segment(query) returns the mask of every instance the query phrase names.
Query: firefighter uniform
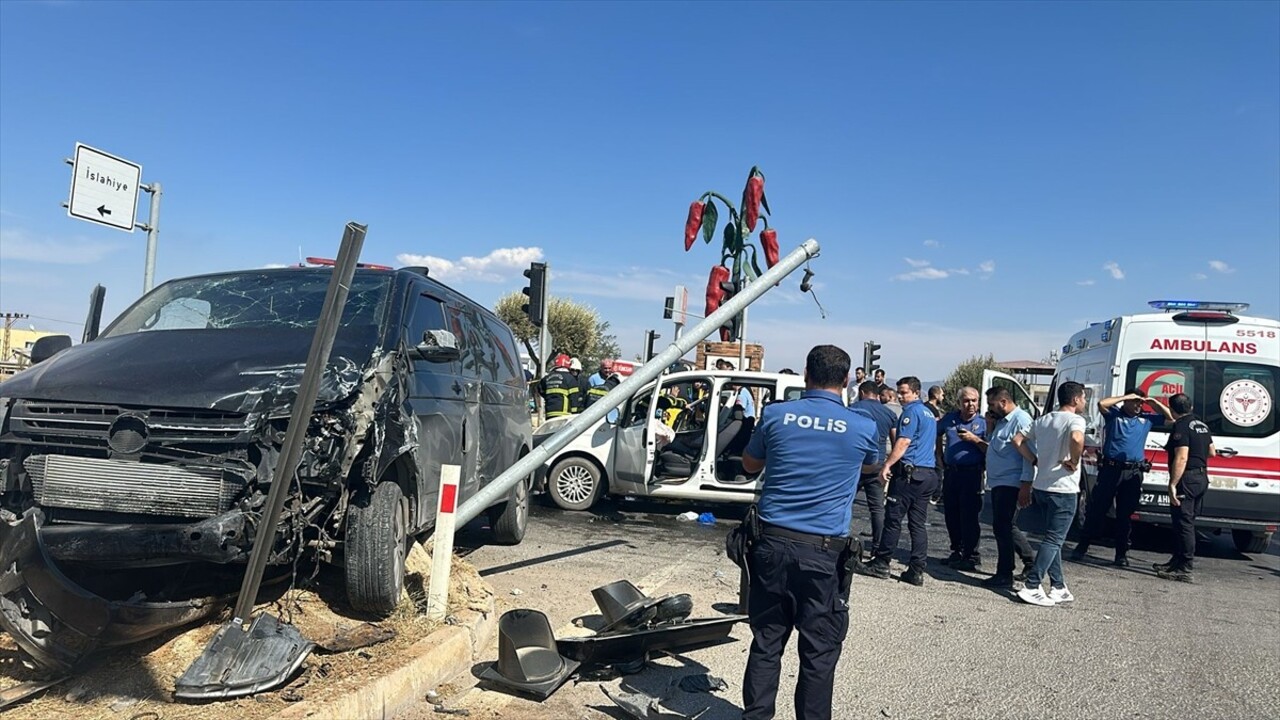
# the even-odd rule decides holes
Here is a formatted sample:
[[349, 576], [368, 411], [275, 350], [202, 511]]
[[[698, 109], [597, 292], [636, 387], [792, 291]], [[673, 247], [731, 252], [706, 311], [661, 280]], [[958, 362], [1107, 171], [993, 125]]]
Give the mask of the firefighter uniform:
[[544, 399], [545, 414], [548, 419], [574, 414], [580, 410], [580, 388], [578, 380], [567, 367], [554, 369], [543, 378], [540, 384], [540, 391]]

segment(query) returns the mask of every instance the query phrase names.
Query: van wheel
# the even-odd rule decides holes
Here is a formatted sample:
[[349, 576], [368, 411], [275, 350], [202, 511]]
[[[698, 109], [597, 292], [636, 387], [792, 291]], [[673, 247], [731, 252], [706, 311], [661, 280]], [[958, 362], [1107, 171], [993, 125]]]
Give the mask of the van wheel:
[[1232, 538], [1236, 549], [1240, 552], [1253, 554], [1264, 553], [1267, 549], [1273, 534], [1268, 532], [1253, 532], [1246, 530], [1232, 530]]
[[592, 507], [602, 494], [603, 489], [602, 474], [598, 467], [591, 461], [580, 457], [571, 457], [559, 461], [548, 475], [547, 488], [549, 494], [556, 505], [564, 510], [584, 511]]
[[523, 479], [514, 486], [507, 501], [488, 510], [488, 517], [490, 522], [492, 537], [496, 543], [506, 545], [516, 545], [523, 541], [526, 531], [528, 522], [530, 498], [530, 483], [528, 479]]
[[399, 486], [393, 482], [381, 482], [371, 494], [361, 494], [349, 507], [345, 537], [345, 575], [348, 600], [355, 610], [384, 616], [391, 613], [399, 602], [404, 585], [405, 563], [409, 542], [407, 531], [407, 502]]

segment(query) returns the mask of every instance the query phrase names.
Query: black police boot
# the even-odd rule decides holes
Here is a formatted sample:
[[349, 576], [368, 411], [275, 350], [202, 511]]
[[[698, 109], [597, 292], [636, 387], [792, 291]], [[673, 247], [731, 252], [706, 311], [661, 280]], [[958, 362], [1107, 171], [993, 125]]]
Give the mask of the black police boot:
[[916, 568], [910, 568], [900, 575], [898, 579], [902, 582], [908, 583], [915, 586], [922, 586], [924, 582], [924, 573]]
[[867, 576], [882, 579], [888, 579], [890, 575], [889, 562], [887, 558], [877, 557], [867, 563], [861, 563], [853, 565], [855, 572]]
[[1017, 582], [1024, 582], [1029, 574], [1034, 562], [1024, 562], [1021, 570], [1013, 575], [1013, 579]]
[[1117, 554], [1111, 565], [1118, 567], [1126, 568], [1130, 566], [1130, 564], [1126, 554]]
[[1012, 575], [1001, 575], [997, 574], [989, 577], [980, 582], [981, 586], [991, 589], [1013, 589], [1014, 583], [1014, 579]]
[[1079, 542], [1070, 554], [1070, 560], [1080, 562], [1087, 561], [1089, 545], [1087, 542]]
[[1184, 565], [1162, 570], [1156, 570], [1157, 577], [1168, 580], [1189, 583], [1195, 583], [1191, 569]]
[[949, 556], [942, 561], [942, 564], [950, 567], [963, 560], [964, 556], [958, 551], [952, 551]]
[[1165, 563], [1154, 563], [1152, 566], [1153, 570], [1157, 572], [1164, 571], [1168, 571], [1177, 567], [1176, 562], [1172, 561]]
[[976, 571], [981, 565], [981, 558], [979, 554], [973, 553], [952, 564], [953, 569], [964, 571]]

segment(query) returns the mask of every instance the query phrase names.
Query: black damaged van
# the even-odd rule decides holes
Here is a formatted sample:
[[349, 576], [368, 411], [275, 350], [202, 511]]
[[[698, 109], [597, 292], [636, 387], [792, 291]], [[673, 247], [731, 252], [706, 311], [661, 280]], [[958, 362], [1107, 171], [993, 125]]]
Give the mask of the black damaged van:
[[[390, 613], [402, 593], [407, 545], [433, 525], [442, 464], [461, 465], [460, 504], [532, 447], [524, 378], [513, 334], [492, 312], [429, 277], [425, 268], [357, 269], [309, 429], [296, 478], [271, 478], [332, 270], [322, 266], [221, 273], [168, 281], [138, 300], [95, 339], [52, 355], [0, 385], [0, 570], [0, 624], [26, 646], [42, 644], [65, 613], [46, 607], [48, 594], [21, 580], [53, 575], [75, 588], [69, 594], [104, 595], [109, 610], [142, 593], [148, 602], [189, 602], [204, 568], [241, 566], [247, 559], [270, 482], [291, 483], [270, 563], [289, 566], [308, 552], [344, 568], [347, 598], [358, 611]], [[497, 542], [520, 543], [528, 518], [529, 488], [524, 482], [488, 513]], [[118, 586], [122, 570], [156, 568], [145, 591]], [[106, 621], [95, 623], [98, 644], [114, 638]], [[54, 566], [24, 573], [24, 564]], [[128, 613], [116, 612], [115, 621], [129, 623]]]

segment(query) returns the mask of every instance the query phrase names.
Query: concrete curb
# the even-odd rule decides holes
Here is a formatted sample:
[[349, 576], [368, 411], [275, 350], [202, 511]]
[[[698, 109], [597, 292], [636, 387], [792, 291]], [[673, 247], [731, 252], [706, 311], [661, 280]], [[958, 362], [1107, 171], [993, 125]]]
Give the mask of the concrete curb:
[[302, 701], [271, 716], [273, 720], [332, 719], [339, 720], [387, 720], [423, 699], [426, 693], [469, 671], [480, 657], [488, 653], [497, 631], [497, 616], [494, 595], [490, 593], [485, 611], [464, 610], [454, 614], [459, 623], [440, 628], [401, 652], [397, 668], [371, 680], [359, 689], [328, 701]]

